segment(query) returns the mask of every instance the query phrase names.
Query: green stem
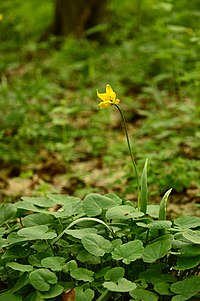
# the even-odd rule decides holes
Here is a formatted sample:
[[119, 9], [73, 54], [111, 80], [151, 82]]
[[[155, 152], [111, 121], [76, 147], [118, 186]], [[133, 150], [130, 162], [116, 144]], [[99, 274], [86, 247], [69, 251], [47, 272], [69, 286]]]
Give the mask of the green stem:
[[124, 129], [126, 137], [128, 148], [131, 159], [133, 166], [134, 171], [135, 173], [137, 185], [138, 195], [138, 209], [139, 207], [140, 193], [140, 189], [138, 173], [136, 164], [133, 154], [131, 150], [130, 141], [128, 134], [128, 132], [125, 118], [121, 109], [118, 105], [115, 104], [115, 106], [118, 110], [121, 116], [124, 127]]

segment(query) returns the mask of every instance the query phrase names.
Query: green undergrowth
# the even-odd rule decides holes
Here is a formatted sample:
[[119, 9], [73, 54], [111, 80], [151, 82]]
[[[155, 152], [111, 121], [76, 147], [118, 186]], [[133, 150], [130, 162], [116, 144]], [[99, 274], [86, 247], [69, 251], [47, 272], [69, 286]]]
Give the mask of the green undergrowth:
[[[157, 301], [198, 300], [200, 287], [200, 280], [198, 276], [200, 232], [199, 230], [200, 218], [189, 216], [182, 217], [172, 220], [166, 220], [166, 207], [167, 199], [171, 190], [164, 195], [159, 205], [149, 205], [143, 196], [139, 207], [129, 201], [123, 200], [114, 194], [89, 194], [83, 199], [61, 195], [50, 195], [44, 198], [35, 198], [25, 197], [20, 201], [13, 204], [2, 204], [0, 209], [0, 245], [1, 249], [0, 268], [1, 275], [0, 284], [0, 300], [32, 301], [45, 300], [56, 301], [69, 298], [68, 294], [73, 292], [74, 296], [71, 300], [81, 301], [132, 300]], [[145, 190], [145, 176], [142, 181], [142, 190]]]

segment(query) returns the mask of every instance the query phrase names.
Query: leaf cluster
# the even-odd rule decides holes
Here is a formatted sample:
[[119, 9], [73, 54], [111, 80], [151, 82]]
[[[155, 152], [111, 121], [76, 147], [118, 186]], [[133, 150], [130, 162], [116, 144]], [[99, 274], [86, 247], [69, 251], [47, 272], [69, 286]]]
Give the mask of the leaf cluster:
[[[200, 282], [198, 266], [200, 261], [200, 218], [190, 216], [180, 217], [171, 221], [166, 219], [165, 212], [166, 202], [170, 191], [168, 191], [163, 198], [160, 205], [147, 205], [145, 209], [146, 214], [138, 209], [132, 202], [123, 200], [114, 194], [99, 195], [94, 193], [88, 194], [82, 201], [80, 198], [61, 195], [50, 195], [44, 198], [25, 197], [20, 201], [14, 204], [2, 204], [0, 210], [0, 245], [1, 249], [0, 268], [1, 277], [0, 284], [0, 300], [26, 301], [57, 300], [73, 289], [75, 292], [77, 301], [104, 300], [181, 300], [190, 300], [197, 295], [200, 289]], [[143, 182], [145, 182], [145, 168], [143, 174]]]

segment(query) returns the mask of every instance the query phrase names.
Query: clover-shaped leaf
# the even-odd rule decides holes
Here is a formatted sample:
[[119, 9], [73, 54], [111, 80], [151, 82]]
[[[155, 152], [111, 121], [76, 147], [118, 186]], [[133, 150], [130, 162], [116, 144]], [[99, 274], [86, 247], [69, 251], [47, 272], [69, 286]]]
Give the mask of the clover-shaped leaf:
[[104, 276], [105, 280], [109, 280], [113, 282], [117, 282], [120, 278], [123, 278], [125, 273], [125, 269], [122, 267], [115, 267], [107, 271], [105, 275]]
[[140, 301], [138, 300], [149, 301], [155, 301], [159, 300], [159, 299], [158, 295], [150, 291], [143, 289], [137, 288], [131, 292], [130, 291], [130, 295], [134, 298], [134, 300]]
[[26, 240], [35, 240], [42, 239], [40, 240], [49, 239], [54, 239], [52, 238], [56, 237], [56, 233], [52, 231], [48, 231], [49, 229], [47, 225], [37, 225], [39, 226], [34, 226], [20, 229], [17, 233], [18, 236]]
[[199, 217], [191, 216], [184, 216], [180, 217], [174, 220], [174, 224], [177, 226], [182, 229], [189, 229], [199, 227], [200, 223], [200, 219]]
[[120, 245], [116, 248], [114, 250], [112, 253], [112, 258], [116, 260], [121, 260], [124, 262], [122, 263], [128, 264], [133, 261], [142, 257], [143, 250], [144, 250], [142, 242], [139, 240], [134, 240], [136, 241], [131, 241], [127, 243]]
[[126, 205], [118, 205], [120, 206], [116, 206], [109, 209], [108, 210], [106, 213], [106, 217], [107, 219], [118, 220], [124, 220], [132, 218], [136, 218], [140, 217], [144, 215], [144, 213], [140, 212], [133, 207], [134, 206]]
[[170, 290], [175, 293], [181, 295], [186, 298], [188, 298], [184, 300], [186, 300], [190, 298], [198, 293], [199, 293], [200, 289], [200, 277], [198, 276], [193, 276], [191, 277], [183, 279], [185, 280], [175, 282], [171, 285]]
[[88, 288], [84, 290], [82, 287], [77, 287], [75, 288], [76, 296], [76, 301], [92, 301], [94, 297], [94, 291]]
[[183, 232], [184, 239], [185, 238], [195, 244], [200, 244], [200, 232], [199, 230], [193, 231], [194, 230], [189, 230], [185, 232]]
[[[52, 285], [51, 285], [50, 289], [48, 291], [38, 292], [39, 296], [41, 296], [42, 299], [40, 300], [49, 299], [54, 298], [61, 295], [63, 291], [63, 287], [59, 284], [57, 283]], [[38, 300], [37, 298], [36, 300]]]
[[116, 201], [108, 197], [100, 195], [101, 194], [92, 193], [90, 194], [88, 194], [83, 201], [83, 208], [86, 214], [90, 217], [97, 216], [101, 214], [103, 210], [106, 210], [116, 205]]
[[95, 279], [91, 276], [93, 276], [94, 272], [90, 270], [88, 270], [84, 268], [75, 268], [77, 269], [73, 269], [70, 274], [72, 278], [75, 278], [77, 280], [81, 280], [87, 282], [91, 282]]
[[106, 288], [111, 291], [118, 292], [129, 292], [133, 290], [137, 287], [136, 284], [130, 281], [125, 278], [120, 278], [117, 283], [111, 281], [109, 282], [105, 282], [104, 281], [103, 286]]
[[5, 265], [11, 268], [11, 269], [20, 271], [21, 272], [29, 272], [33, 270], [33, 267], [30, 265], [18, 264], [20, 263], [14, 262], [10, 262]]
[[81, 240], [84, 247], [90, 254], [97, 256], [102, 256], [106, 253], [110, 252], [112, 248], [112, 245], [110, 241], [99, 235], [95, 234], [91, 234], [83, 236], [82, 240]]
[[50, 284], [56, 284], [57, 282], [57, 276], [52, 272], [47, 269], [39, 269], [32, 271], [29, 275], [29, 280], [33, 287], [40, 291], [49, 291], [50, 287], [51, 287]]
[[63, 269], [65, 261], [66, 261], [66, 259], [62, 257], [57, 256], [53, 256], [51, 257], [47, 257], [41, 260], [41, 263], [43, 267], [51, 269], [53, 271], [61, 271]]
[[168, 235], [164, 235], [155, 240], [151, 243], [146, 246], [143, 253], [142, 257], [145, 263], [146, 262], [151, 263], [161, 258], [166, 255], [171, 248], [172, 241], [173, 237], [173, 235], [167, 234]]
[[97, 229], [95, 228], [84, 228], [82, 229], [78, 229], [74, 230], [68, 229], [70, 230], [65, 230], [65, 233], [74, 237], [74, 238], [83, 239], [81, 238], [87, 234], [93, 233], [97, 233]]
[[2, 225], [8, 221], [14, 218], [16, 214], [17, 210], [14, 204], [1, 204], [0, 207], [0, 225]]

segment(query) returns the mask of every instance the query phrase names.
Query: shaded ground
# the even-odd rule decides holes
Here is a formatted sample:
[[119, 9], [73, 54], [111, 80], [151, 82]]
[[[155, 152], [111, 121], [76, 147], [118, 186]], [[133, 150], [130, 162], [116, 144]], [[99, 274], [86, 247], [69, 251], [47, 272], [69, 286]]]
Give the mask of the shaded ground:
[[[120, 118], [114, 110], [106, 116], [109, 118], [109, 128], [105, 116], [106, 112], [102, 110], [101, 112], [92, 111], [89, 113], [82, 112], [75, 120], [73, 114], [68, 121], [73, 129], [87, 131], [81, 138], [81, 133], [71, 141], [72, 145], [71, 150], [73, 154], [66, 163], [63, 152], [52, 151], [40, 148], [37, 155], [38, 159], [32, 163], [30, 161], [28, 166], [11, 164], [3, 167], [0, 172], [0, 197], [1, 201], [14, 201], [18, 199], [22, 196], [39, 196], [51, 193], [61, 193], [84, 197], [87, 193], [92, 192], [104, 193], [113, 192], [133, 201], [137, 199], [137, 195], [132, 192], [136, 191], [133, 178], [123, 131]], [[154, 124], [151, 119], [153, 114], [148, 117], [145, 115], [147, 111], [143, 111], [149, 107], [143, 101], [138, 108], [133, 107], [129, 105], [129, 110], [126, 114], [130, 136], [135, 138], [137, 142], [135, 148], [141, 150], [139, 145], [141, 144], [143, 149], [143, 153], [137, 155], [139, 162], [139, 166], [141, 169], [147, 152], [149, 156], [153, 161], [153, 174], [150, 169], [150, 203], [158, 203], [165, 191], [171, 187], [170, 180], [175, 187], [170, 197], [168, 208], [169, 215], [176, 216], [180, 214], [195, 215], [200, 215], [198, 204], [200, 201], [200, 192], [199, 188], [196, 184], [191, 182], [183, 187], [178, 191], [182, 178], [178, 179], [178, 172], [174, 166], [175, 174], [168, 166], [168, 162], [162, 162], [162, 156], [159, 160], [159, 146], [162, 153], [162, 145], [157, 145], [163, 132], [157, 132], [156, 122], [160, 121], [154, 117]], [[184, 145], [181, 139], [177, 146], [175, 143], [173, 151], [169, 146], [168, 150], [170, 159], [171, 151], [175, 157], [184, 155], [189, 160], [198, 159], [197, 144], [190, 145], [191, 138], [187, 137]], [[104, 120], [99, 128], [95, 128], [94, 136], [96, 135], [97, 142], [106, 139], [105, 143], [97, 149], [96, 154], [93, 139], [91, 136], [91, 119], [96, 113], [96, 119], [103, 116]], [[174, 125], [178, 127], [176, 130], [175, 136], [179, 131], [179, 123], [174, 123], [171, 118], [172, 128], [164, 129], [166, 133], [166, 141], [169, 142], [174, 132]], [[181, 172], [185, 172], [184, 168], [178, 166]], [[156, 164], [154, 155], [158, 161]], [[193, 126], [190, 120], [190, 127]], [[155, 170], [159, 166], [160, 170]], [[188, 127], [189, 123], [184, 126]], [[163, 185], [163, 178], [165, 181]]]

